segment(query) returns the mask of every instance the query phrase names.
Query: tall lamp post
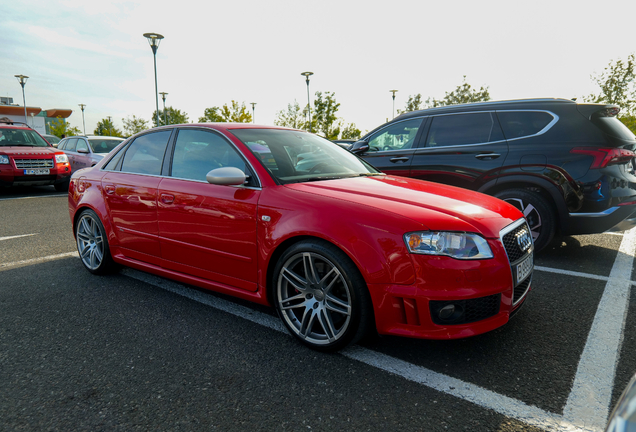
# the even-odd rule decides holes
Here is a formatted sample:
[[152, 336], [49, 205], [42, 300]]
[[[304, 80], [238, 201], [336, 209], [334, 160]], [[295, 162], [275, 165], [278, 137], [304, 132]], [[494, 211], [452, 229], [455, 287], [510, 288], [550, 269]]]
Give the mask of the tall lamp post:
[[158, 100], [157, 72], [156, 63], [156, 53], [161, 41], [165, 37], [161, 35], [156, 33], [144, 33], [143, 36], [147, 38], [148, 41], [153, 52], [154, 65], [155, 81], [156, 110], [156, 125], [159, 126]]
[[392, 113], [394, 119], [395, 117], [395, 93], [399, 91], [397, 90], [388, 90], [392, 93], [393, 105], [393, 111]]
[[255, 121], [255, 105], [258, 103], [253, 102], [249, 103], [252, 105], [253, 115], [253, 122], [252, 122], [254, 125]]
[[27, 112], [25, 98], [25, 92], [24, 88], [27, 80], [30, 77], [21, 74], [19, 75], [15, 75], [15, 76], [18, 80], [22, 88], [23, 97], [24, 111], [25, 123], [28, 123], [27, 118]]
[[82, 116], [83, 124], [84, 135], [86, 135], [85, 126], [85, 120], [84, 116], [85, 104], [78, 104], [80, 107], [82, 112]]
[[165, 92], [158, 93], [162, 95], [163, 104], [164, 118], [164, 125], [167, 125], [166, 109], [165, 105], [166, 95], [169, 93]]
[[306, 72], [301, 73], [301, 75], [306, 77], [306, 81], [308, 98], [308, 104], [309, 124], [309, 132], [312, 132], [311, 115], [310, 95], [309, 88], [310, 79], [308, 78], [314, 73], [308, 71]]

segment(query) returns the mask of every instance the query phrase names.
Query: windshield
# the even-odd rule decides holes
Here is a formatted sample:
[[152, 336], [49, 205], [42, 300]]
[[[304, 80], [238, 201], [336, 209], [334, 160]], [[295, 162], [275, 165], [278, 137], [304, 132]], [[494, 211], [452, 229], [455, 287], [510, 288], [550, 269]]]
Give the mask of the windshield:
[[104, 153], [102, 154], [108, 153], [112, 150], [118, 145], [122, 142], [122, 140], [106, 139], [99, 139], [95, 140], [90, 138], [89, 142], [91, 146], [93, 153]]
[[38, 133], [32, 130], [22, 129], [14, 129], [0, 128], [0, 147], [15, 146], [45, 147], [50, 147], [50, 144], [43, 139]]
[[232, 133], [245, 143], [274, 177], [282, 184], [370, 175], [382, 175], [379, 171], [350, 152], [327, 140], [306, 132], [287, 130], [265, 129], [233, 129]]

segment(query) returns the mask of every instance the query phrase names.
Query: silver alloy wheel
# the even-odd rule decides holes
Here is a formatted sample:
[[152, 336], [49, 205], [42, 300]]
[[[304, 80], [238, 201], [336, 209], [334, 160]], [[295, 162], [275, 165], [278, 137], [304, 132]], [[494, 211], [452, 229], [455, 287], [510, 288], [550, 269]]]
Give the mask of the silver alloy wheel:
[[291, 330], [308, 343], [318, 345], [325, 345], [334, 343], [345, 334], [351, 322], [352, 304], [351, 288], [343, 275], [334, 264], [320, 254], [309, 252], [300, 252], [290, 257], [283, 265], [278, 275], [277, 288], [277, 302], [282, 315]]
[[526, 219], [531, 230], [532, 236], [535, 242], [539, 236], [541, 232], [542, 222], [541, 216], [539, 212], [535, 206], [528, 202], [524, 202], [521, 198], [505, 198], [504, 201], [508, 202], [519, 209], [523, 214]]
[[98, 222], [88, 214], [83, 214], [78, 222], [76, 235], [79, 254], [85, 266], [91, 270], [97, 270], [100, 266], [104, 258], [104, 235]]

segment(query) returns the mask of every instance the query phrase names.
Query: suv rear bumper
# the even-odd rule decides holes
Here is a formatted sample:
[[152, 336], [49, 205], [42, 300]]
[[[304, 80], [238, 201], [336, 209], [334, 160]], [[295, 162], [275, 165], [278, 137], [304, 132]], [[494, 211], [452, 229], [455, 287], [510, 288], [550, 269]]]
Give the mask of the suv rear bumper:
[[570, 213], [566, 224], [562, 225], [562, 233], [566, 235], [592, 234], [610, 231], [622, 231], [636, 226], [636, 205], [620, 206], [612, 207], [602, 212], [594, 213]]

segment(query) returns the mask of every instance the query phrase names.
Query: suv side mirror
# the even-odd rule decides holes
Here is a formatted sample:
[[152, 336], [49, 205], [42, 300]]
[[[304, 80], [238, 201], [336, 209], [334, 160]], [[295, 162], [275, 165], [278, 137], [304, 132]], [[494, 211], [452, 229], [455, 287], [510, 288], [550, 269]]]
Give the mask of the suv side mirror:
[[350, 151], [355, 154], [359, 155], [364, 153], [369, 150], [369, 143], [363, 140], [359, 140], [354, 143], [353, 144], [349, 150]]

